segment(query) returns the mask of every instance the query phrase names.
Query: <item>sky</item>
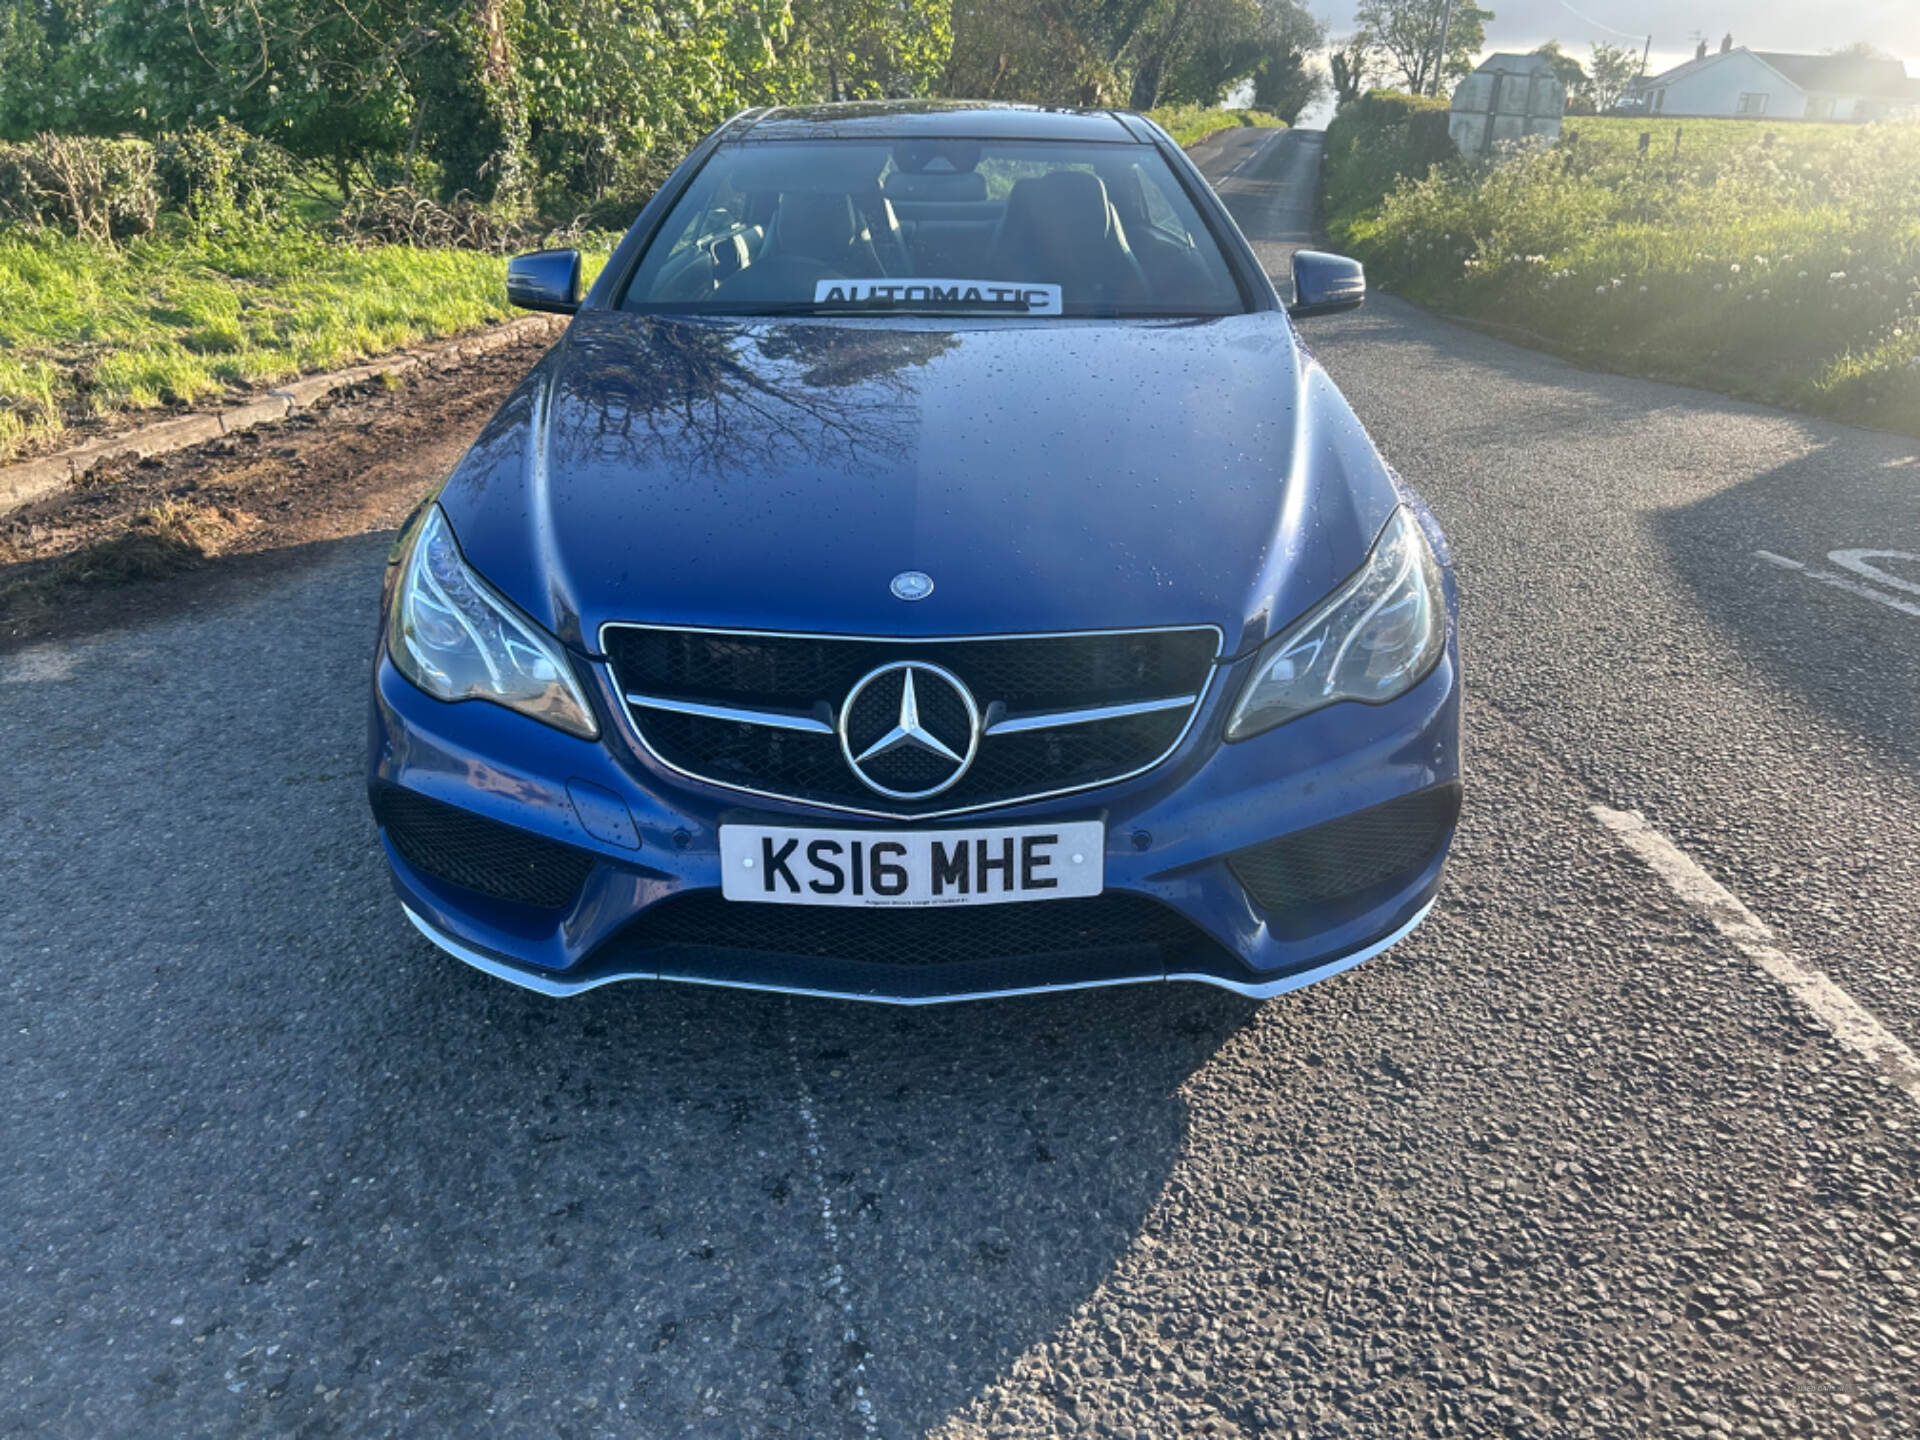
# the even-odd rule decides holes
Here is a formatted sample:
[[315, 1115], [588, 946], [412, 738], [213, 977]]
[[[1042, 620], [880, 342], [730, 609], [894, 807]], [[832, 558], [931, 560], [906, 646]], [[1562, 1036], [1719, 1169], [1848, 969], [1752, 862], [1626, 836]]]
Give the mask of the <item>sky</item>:
[[[1864, 39], [1906, 60], [1909, 73], [1920, 75], [1920, 0], [1708, 0], [1477, 0], [1497, 17], [1486, 27], [1489, 50], [1527, 51], [1550, 39], [1558, 39], [1570, 54], [1585, 59], [1593, 43], [1642, 44], [1652, 32], [1654, 71], [1691, 59], [1697, 39], [1704, 35], [1714, 50], [1729, 30], [1737, 44], [1757, 49], [1816, 54]], [[1307, 0], [1308, 8], [1328, 22], [1332, 35], [1343, 35], [1353, 28], [1354, 0]]]

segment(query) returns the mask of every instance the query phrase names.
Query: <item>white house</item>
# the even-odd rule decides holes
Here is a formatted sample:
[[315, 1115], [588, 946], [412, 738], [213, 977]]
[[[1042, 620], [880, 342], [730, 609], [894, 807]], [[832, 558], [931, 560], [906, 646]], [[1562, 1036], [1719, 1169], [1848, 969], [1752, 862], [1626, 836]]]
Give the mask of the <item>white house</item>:
[[1729, 36], [1718, 53], [1701, 52], [1693, 61], [1636, 83], [1633, 92], [1647, 115], [1741, 117], [1820, 120], [1869, 121], [1911, 111], [1920, 105], [1920, 81], [1909, 79], [1900, 61], [1837, 55], [1800, 55], [1733, 47]]

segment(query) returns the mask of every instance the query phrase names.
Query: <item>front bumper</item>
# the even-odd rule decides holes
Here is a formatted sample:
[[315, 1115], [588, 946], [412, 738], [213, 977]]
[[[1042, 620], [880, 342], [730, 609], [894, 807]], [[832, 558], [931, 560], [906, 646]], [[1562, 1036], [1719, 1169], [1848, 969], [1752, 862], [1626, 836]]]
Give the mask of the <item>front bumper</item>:
[[[582, 874], [566, 903], [531, 905], [449, 881], [459, 867], [410, 863], [385, 825], [381, 836], [407, 917], [439, 947], [491, 974], [549, 995], [569, 995], [620, 979], [667, 979], [910, 1004], [1169, 979], [1197, 980], [1257, 997], [1282, 993], [1359, 964], [1410, 933], [1430, 909], [1445, 865], [1453, 812], [1444, 808], [1434, 842], [1393, 874], [1343, 892], [1296, 894], [1283, 912], [1264, 910], [1241, 880], [1247, 855], [1276, 838], [1306, 832], [1413, 797], [1453, 796], [1459, 782], [1460, 716], [1457, 652], [1448, 655], [1416, 689], [1386, 706], [1337, 705], [1236, 745], [1219, 743], [1225, 708], [1245, 677], [1244, 662], [1217, 676], [1179, 752], [1147, 774], [1100, 790], [968, 816], [970, 826], [1097, 818], [1107, 825], [1106, 893], [1167, 917], [1190, 942], [936, 964], [852, 963], [821, 954], [818, 943], [785, 954], [777, 940], [746, 950], [648, 941], [649, 919], [718, 901], [720, 824], [750, 820], [860, 828], [845, 815], [748, 797], [664, 772], [625, 741], [626, 731], [602, 713], [603, 740], [585, 742], [483, 701], [443, 704], [420, 693], [380, 654], [372, 703], [370, 780], [375, 796], [415, 795], [568, 848]], [[826, 911], [849, 925], [872, 911]], [[912, 916], [981, 915], [989, 908]], [[610, 699], [605, 683], [593, 687], [597, 705]]]

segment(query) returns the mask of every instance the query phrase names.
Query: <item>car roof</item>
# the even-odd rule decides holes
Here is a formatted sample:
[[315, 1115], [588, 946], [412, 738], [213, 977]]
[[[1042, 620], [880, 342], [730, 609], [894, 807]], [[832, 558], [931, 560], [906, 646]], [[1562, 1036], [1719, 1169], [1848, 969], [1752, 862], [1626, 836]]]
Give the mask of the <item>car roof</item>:
[[774, 108], [744, 113], [729, 128], [728, 139], [781, 140], [924, 137], [1144, 143], [1152, 132], [1138, 117], [1109, 110], [1070, 109], [998, 102], [905, 100], [838, 103]]

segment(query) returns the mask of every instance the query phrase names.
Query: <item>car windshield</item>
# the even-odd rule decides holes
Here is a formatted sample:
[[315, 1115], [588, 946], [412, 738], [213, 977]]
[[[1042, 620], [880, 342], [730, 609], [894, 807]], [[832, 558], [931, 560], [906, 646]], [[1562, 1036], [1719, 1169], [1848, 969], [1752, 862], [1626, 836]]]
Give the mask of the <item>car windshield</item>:
[[749, 141], [717, 148], [668, 214], [628, 285], [621, 305], [630, 310], [731, 316], [778, 314], [982, 314], [1032, 316], [1208, 316], [1242, 312], [1247, 306], [1212, 234], [1159, 152], [1149, 144], [1069, 143], [914, 138], [897, 140]]

